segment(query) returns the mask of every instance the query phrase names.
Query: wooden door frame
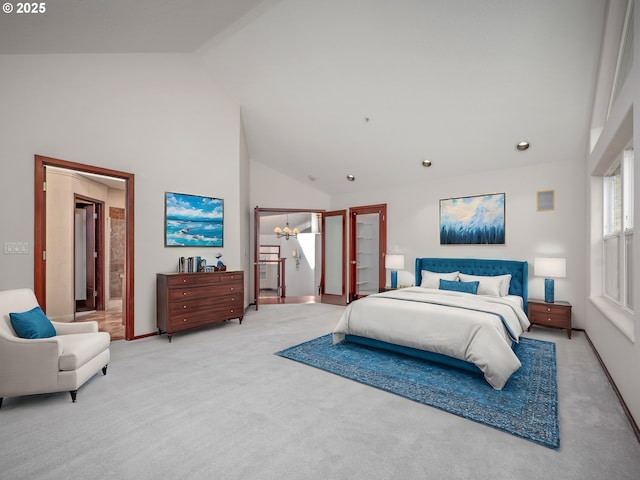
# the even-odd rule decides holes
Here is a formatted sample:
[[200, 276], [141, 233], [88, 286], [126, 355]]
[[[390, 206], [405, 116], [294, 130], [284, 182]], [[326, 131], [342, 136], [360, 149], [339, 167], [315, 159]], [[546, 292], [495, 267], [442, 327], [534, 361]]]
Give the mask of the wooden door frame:
[[125, 212], [126, 232], [125, 255], [125, 280], [123, 308], [123, 319], [125, 323], [125, 340], [135, 339], [134, 329], [134, 174], [39, 155], [35, 155], [34, 198], [34, 292], [40, 305], [46, 310], [46, 167], [54, 167], [117, 178], [125, 181]]
[[265, 208], [257, 206], [254, 209], [254, 256], [253, 267], [254, 289], [254, 304], [257, 311], [259, 308], [259, 256], [260, 216], [261, 212], [280, 213], [286, 214], [289, 213], [324, 213], [325, 209], [304, 209], [282, 208]]
[[[322, 211], [322, 252], [321, 275], [321, 287], [320, 294], [322, 303], [326, 303], [340, 305], [346, 305], [347, 301], [347, 287], [345, 263], [347, 258], [347, 230], [346, 232], [347, 224], [346, 219], [348, 210]], [[342, 261], [342, 290], [341, 295], [331, 294], [326, 294], [324, 290], [326, 274], [325, 268], [326, 256], [326, 249], [325, 245], [326, 239], [326, 230], [325, 219], [329, 216], [342, 216], [342, 252], [343, 256]]]
[[[97, 217], [97, 221], [94, 227], [95, 237], [95, 251], [97, 254], [95, 272], [95, 290], [98, 292], [95, 301], [95, 310], [104, 310], [105, 306], [105, 263], [105, 230], [104, 226], [105, 218], [105, 202], [89, 197], [77, 194], [74, 194], [74, 204], [82, 203], [91, 204], [95, 206]], [[74, 292], [76, 287], [76, 281], [75, 274], [76, 268], [74, 255]], [[74, 242], [74, 252], [76, 249], [75, 240]], [[90, 254], [87, 251], [87, 256]]]
[[349, 285], [349, 301], [357, 300], [356, 293], [357, 292], [356, 285], [357, 276], [355, 273], [355, 268], [357, 261], [356, 252], [357, 254], [356, 235], [357, 231], [356, 226], [356, 216], [363, 214], [372, 214], [377, 213], [381, 216], [379, 224], [379, 250], [378, 254], [379, 270], [379, 291], [384, 287], [386, 279], [385, 260], [387, 245], [387, 230], [386, 226], [387, 208], [386, 204], [370, 205], [349, 208], [350, 226], [350, 230], [349, 234], [350, 238], [349, 269], [350, 280]]

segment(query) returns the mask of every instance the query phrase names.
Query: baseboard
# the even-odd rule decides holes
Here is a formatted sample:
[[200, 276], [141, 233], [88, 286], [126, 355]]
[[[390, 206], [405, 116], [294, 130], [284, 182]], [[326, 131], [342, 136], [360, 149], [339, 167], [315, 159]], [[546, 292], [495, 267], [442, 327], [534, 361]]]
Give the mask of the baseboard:
[[584, 333], [586, 338], [601, 366], [615, 393], [630, 423], [637, 440], [640, 442], [640, 429], [627, 406], [626, 403], [609, 372], [606, 366], [586, 331], [582, 329], [573, 329]]

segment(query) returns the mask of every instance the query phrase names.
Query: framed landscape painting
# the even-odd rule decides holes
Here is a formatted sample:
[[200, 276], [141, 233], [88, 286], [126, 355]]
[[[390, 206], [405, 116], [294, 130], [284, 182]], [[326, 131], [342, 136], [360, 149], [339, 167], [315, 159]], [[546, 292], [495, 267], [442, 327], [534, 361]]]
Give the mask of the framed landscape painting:
[[165, 192], [165, 247], [223, 247], [224, 203], [222, 199], [211, 197]]
[[453, 198], [440, 200], [440, 244], [467, 244], [505, 244], [505, 193]]

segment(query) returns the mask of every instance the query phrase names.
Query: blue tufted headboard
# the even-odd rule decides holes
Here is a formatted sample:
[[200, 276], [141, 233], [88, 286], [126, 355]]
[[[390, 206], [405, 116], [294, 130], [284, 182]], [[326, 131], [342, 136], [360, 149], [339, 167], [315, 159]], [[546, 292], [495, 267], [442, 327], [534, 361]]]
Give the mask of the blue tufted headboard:
[[419, 286], [422, 278], [421, 271], [424, 270], [441, 273], [446, 273], [456, 271], [472, 275], [485, 275], [490, 276], [506, 274], [512, 274], [509, 292], [510, 295], [517, 295], [523, 297], [524, 310], [527, 311], [528, 291], [528, 263], [524, 261], [467, 258], [466, 258], [416, 258], [415, 267], [415, 285]]

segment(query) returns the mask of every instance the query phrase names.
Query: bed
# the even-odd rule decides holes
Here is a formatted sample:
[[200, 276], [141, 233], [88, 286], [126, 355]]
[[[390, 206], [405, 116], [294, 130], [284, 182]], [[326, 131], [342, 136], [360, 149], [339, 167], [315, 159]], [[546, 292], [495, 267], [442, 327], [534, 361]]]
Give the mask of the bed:
[[[502, 389], [511, 375], [520, 368], [521, 364], [512, 347], [530, 325], [526, 315], [528, 291], [528, 263], [520, 261], [460, 258], [417, 258], [415, 264], [416, 286], [383, 292], [362, 298], [348, 305], [333, 331], [333, 343], [346, 341], [391, 350], [464, 369], [481, 374], [494, 389]], [[474, 288], [478, 291], [472, 293], [466, 290]]]

